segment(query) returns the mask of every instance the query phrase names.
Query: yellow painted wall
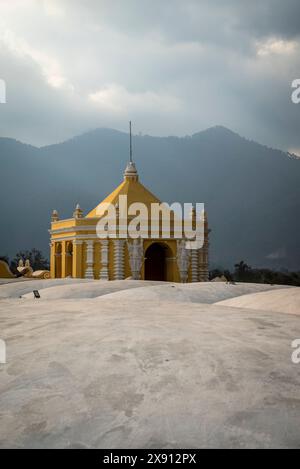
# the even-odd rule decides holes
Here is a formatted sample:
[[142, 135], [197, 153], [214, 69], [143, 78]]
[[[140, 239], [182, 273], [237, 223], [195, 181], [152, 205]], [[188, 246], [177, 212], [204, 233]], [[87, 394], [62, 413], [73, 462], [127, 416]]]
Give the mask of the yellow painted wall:
[[11, 271], [8, 265], [5, 261], [1, 260], [0, 261], [0, 278], [13, 278], [15, 277]]

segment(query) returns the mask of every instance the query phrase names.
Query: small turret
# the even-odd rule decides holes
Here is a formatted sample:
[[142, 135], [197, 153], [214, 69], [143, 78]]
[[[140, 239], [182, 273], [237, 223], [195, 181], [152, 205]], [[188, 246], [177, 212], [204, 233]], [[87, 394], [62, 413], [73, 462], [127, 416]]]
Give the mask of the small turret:
[[57, 210], [53, 210], [52, 212], [51, 219], [52, 222], [55, 222], [59, 220], [59, 218]]
[[127, 179], [129, 179], [137, 181], [138, 179], [138, 175], [135, 164], [134, 162], [129, 162], [126, 167], [124, 174], [124, 178]]
[[73, 217], [77, 219], [80, 218], [84, 217], [83, 216], [83, 211], [81, 209], [79, 204], [77, 202], [76, 208], [75, 206], [75, 210], [73, 214]]

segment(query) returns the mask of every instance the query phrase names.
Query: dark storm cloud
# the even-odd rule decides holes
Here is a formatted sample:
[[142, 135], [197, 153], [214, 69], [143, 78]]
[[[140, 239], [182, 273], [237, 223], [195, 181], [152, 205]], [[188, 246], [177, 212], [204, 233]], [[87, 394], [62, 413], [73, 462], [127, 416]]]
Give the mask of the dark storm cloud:
[[9, 0], [0, 2], [0, 24], [1, 64], [0, 77], [7, 81], [8, 103], [1, 106], [1, 135], [13, 136], [29, 142], [40, 144], [58, 141], [91, 128], [102, 126], [126, 129], [129, 117], [135, 121], [135, 130], [155, 134], [189, 134], [215, 124], [222, 124], [244, 135], [270, 145], [286, 148], [300, 149], [299, 117], [300, 107], [291, 103], [291, 81], [300, 76], [300, 2], [294, 0], [212, 1], [187, 0], [183, 1], [99, 0], [51, 0], [40, 2], [33, 0]]
[[[165, 38], [175, 41], [200, 41], [224, 44], [238, 45], [236, 40], [238, 35], [245, 39], [248, 34], [250, 40], [257, 39], [274, 35], [289, 38], [298, 37], [300, 33], [300, 0], [214, 0], [174, 0], [167, 2], [161, 2], [161, 0], [143, 1], [137, 0], [115, 0], [111, 2], [94, 0], [83, 3], [79, 0], [75, 0], [77, 6], [89, 20], [98, 23], [104, 21], [109, 23], [113, 27], [126, 33], [135, 36], [158, 32]], [[73, 0], [67, 0], [65, 4], [70, 7], [74, 4]]]
[[[288, 39], [299, 37], [300, 31], [300, 4], [299, 0], [289, 0], [285, 1], [279, 0], [270, 0], [260, 1], [256, 0], [251, 2], [244, 2], [247, 4], [236, 8], [240, 11], [240, 28], [246, 30], [252, 35], [263, 37], [274, 35], [279, 35]], [[243, 4], [243, 2], [232, 2], [236, 4]]]

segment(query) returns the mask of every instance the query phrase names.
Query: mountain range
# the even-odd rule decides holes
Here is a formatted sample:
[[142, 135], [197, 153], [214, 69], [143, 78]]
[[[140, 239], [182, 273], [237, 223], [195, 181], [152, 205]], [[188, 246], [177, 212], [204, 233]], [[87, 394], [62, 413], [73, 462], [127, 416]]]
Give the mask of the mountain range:
[[[135, 135], [133, 141], [133, 152], [141, 182], [164, 202], [205, 202], [211, 232], [210, 243], [211, 267], [231, 268], [234, 263], [244, 260], [252, 266], [300, 270], [300, 160], [282, 151], [270, 148], [244, 138], [222, 126], [216, 126], [187, 137], [155, 137], [147, 135]], [[61, 218], [70, 218], [77, 202], [86, 214], [121, 182], [128, 157], [128, 134], [112, 129], [99, 128], [61, 143], [38, 148], [7, 138], [0, 138], [1, 210], [0, 255], [13, 256], [17, 251], [34, 247], [42, 250], [45, 254], [49, 254], [49, 229], [52, 209], [57, 209]]]

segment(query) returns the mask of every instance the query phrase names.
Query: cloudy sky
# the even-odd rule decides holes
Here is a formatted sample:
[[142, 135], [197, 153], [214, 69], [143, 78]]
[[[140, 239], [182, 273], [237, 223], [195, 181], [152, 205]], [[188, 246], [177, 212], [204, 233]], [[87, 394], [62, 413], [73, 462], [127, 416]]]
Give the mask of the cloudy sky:
[[0, 136], [7, 136], [38, 145], [58, 142], [97, 127], [110, 127], [126, 131], [128, 119], [133, 119], [135, 132], [154, 135], [185, 135], [194, 133], [214, 125], [223, 125], [249, 138], [271, 146], [295, 151], [300, 154], [300, 105], [291, 102], [291, 82], [300, 76], [300, 0], [144, 0], [0, 0], [0, 79], [5, 80], [7, 89], [7, 104], [0, 104]]

